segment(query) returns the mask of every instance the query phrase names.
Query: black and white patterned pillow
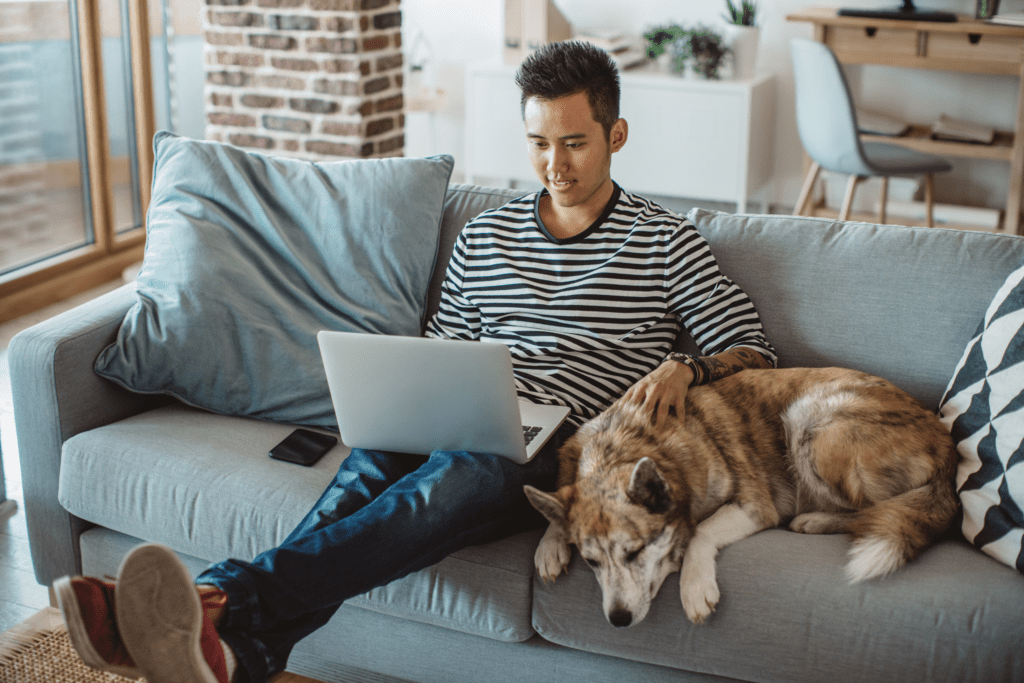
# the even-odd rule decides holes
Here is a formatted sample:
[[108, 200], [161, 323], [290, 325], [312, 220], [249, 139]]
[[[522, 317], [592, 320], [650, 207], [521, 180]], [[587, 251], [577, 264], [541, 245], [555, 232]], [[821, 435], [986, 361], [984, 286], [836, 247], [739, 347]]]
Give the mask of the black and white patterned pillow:
[[1023, 265], [1009, 276], [992, 301], [974, 337], [969, 343], [940, 404], [940, 416], [953, 435], [960, 457], [957, 474], [957, 487], [964, 509], [963, 532], [966, 538], [986, 553], [1024, 573], [1024, 414], [1024, 269]]

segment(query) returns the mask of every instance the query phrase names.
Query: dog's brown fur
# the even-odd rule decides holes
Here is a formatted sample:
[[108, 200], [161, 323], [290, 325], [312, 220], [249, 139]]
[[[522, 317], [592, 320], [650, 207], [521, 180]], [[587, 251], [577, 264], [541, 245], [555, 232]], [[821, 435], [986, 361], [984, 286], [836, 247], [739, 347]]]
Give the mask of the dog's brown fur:
[[954, 482], [956, 459], [952, 438], [933, 413], [886, 380], [850, 370], [826, 369], [747, 370], [688, 392], [684, 420], [669, 419], [658, 429], [635, 405], [620, 401], [581, 428], [560, 450], [559, 490], [551, 495], [526, 487], [530, 500], [551, 522], [534, 558], [542, 579], [553, 580], [568, 566], [571, 542], [594, 569], [604, 594], [604, 614], [617, 627], [639, 623], [665, 578], [680, 567], [681, 598], [688, 618], [699, 624], [713, 612], [719, 598], [714, 562], [719, 549], [758, 531], [783, 524], [802, 533], [849, 533], [853, 540], [846, 572], [852, 583], [886, 574], [915, 558], [949, 526], [957, 510]]

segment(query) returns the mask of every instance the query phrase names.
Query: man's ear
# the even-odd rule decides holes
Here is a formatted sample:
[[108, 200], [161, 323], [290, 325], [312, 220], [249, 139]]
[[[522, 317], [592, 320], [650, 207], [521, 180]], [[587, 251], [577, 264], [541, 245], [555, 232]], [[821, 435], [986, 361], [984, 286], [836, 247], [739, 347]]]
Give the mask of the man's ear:
[[528, 485], [524, 485], [524, 490], [530, 502], [551, 524], [564, 527], [567, 521], [567, 500], [571, 494], [570, 487], [563, 487], [556, 493], [546, 493]]
[[613, 124], [610, 135], [610, 148], [612, 153], [618, 152], [625, 144], [628, 137], [628, 124], [625, 119], [620, 118]]

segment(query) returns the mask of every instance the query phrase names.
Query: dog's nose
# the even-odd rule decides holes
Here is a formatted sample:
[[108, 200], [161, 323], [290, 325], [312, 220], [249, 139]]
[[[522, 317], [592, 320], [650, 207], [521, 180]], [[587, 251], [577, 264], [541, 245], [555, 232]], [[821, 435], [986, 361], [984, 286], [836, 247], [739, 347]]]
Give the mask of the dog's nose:
[[608, 616], [610, 623], [617, 628], [623, 628], [631, 625], [633, 618], [632, 613], [628, 610], [622, 607], [615, 607]]

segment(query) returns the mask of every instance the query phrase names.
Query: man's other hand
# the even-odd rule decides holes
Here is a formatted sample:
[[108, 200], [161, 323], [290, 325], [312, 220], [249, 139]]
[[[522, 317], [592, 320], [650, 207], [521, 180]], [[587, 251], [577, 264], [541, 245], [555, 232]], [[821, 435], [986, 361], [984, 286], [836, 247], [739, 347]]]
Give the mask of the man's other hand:
[[631, 387], [624, 395], [624, 400], [636, 404], [651, 416], [653, 424], [659, 428], [664, 426], [668, 418], [670, 409], [674, 409], [678, 420], [685, 416], [685, 400], [688, 389], [693, 379], [693, 372], [687, 365], [673, 360], [667, 360]]

